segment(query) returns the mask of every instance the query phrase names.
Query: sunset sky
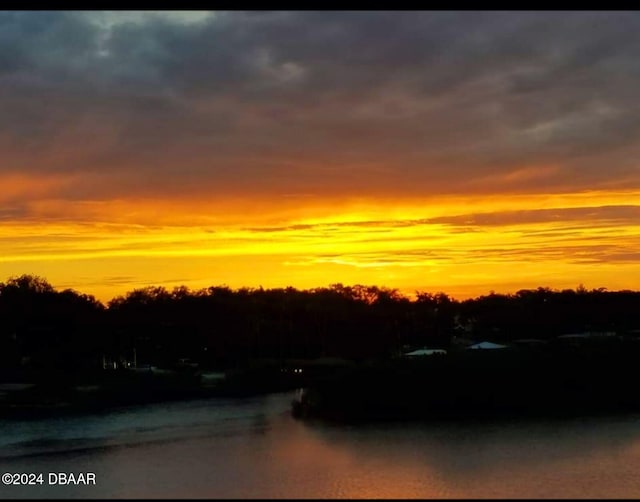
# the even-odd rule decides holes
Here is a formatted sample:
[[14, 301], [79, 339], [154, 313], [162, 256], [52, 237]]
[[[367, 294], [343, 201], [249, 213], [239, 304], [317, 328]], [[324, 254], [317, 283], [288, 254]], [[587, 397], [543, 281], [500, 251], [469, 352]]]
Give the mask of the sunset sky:
[[25, 273], [42, 275], [58, 289], [72, 288], [105, 301], [134, 288], [152, 285], [202, 287], [213, 285], [311, 288], [337, 283], [388, 286], [406, 293], [444, 291], [457, 298], [536, 287], [640, 289], [640, 12], [96, 12], [2, 12], [0, 22], [0, 281]]

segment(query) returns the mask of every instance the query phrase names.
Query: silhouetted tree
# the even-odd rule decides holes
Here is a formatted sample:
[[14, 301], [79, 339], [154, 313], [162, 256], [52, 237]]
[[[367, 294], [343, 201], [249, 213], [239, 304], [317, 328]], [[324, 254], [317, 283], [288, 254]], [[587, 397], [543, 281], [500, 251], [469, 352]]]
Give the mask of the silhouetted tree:
[[223, 285], [194, 290], [181, 286], [169, 290], [160, 286], [138, 288], [112, 299], [105, 307], [93, 297], [68, 289], [59, 292], [42, 277], [23, 275], [0, 283], [0, 369], [29, 368], [49, 374], [53, 371], [69, 374], [100, 367], [102, 359], [131, 361], [135, 351], [138, 363], [171, 366], [180, 358], [188, 358], [204, 366], [229, 367], [247, 364], [257, 359], [283, 360], [300, 358], [339, 357], [361, 360], [390, 358], [410, 346], [449, 346], [452, 334], [462, 326], [469, 330], [464, 336], [479, 340], [508, 341], [526, 337], [551, 339], [560, 334], [592, 330], [629, 332], [640, 327], [640, 293], [631, 291], [608, 292], [605, 288], [556, 291], [546, 287], [520, 290], [513, 294], [492, 293], [460, 302], [443, 293], [417, 292], [414, 299], [407, 298], [395, 289], [357, 284], [352, 286], [338, 284], [307, 290], [292, 288], [243, 288], [235, 290]]

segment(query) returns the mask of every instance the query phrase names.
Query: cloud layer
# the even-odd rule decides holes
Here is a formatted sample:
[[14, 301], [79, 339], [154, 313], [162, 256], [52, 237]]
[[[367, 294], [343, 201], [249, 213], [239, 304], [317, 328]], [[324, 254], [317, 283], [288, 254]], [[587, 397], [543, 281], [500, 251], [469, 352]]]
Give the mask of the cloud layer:
[[75, 176], [55, 194], [64, 198], [101, 198], [142, 192], [148, 196], [166, 196], [178, 191], [192, 195], [313, 193], [318, 196], [498, 192], [639, 186], [636, 137], [640, 134], [640, 14], [624, 12], [394, 12], [235, 12], [163, 15], [56, 12], [6, 12], [0, 15], [1, 145], [7, 159], [0, 174], [22, 172]]
[[[233, 12], [0, 12], [0, 225], [3, 250], [0, 272], [24, 272], [15, 268], [27, 262], [65, 278], [60, 260], [99, 260], [105, 284], [120, 285], [153, 278], [153, 270], [142, 273], [136, 257], [197, 257], [221, 260], [216, 275], [234, 262], [250, 278], [251, 268], [241, 256], [263, 256], [263, 270], [274, 271], [273, 284], [324, 279], [410, 285], [484, 285], [541, 279], [533, 263], [544, 263], [573, 286], [584, 274], [600, 281], [616, 268], [619, 279], [636, 270], [640, 183], [640, 13], [628, 12]], [[100, 281], [87, 265], [73, 264], [74, 274], [90, 285]], [[173, 264], [166, 278], [197, 278], [194, 270]], [[522, 276], [513, 278], [508, 263], [518, 268]], [[598, 274], [584, 267], [601, 264]], [[454, 267], [474, 263], [463, 272]]]

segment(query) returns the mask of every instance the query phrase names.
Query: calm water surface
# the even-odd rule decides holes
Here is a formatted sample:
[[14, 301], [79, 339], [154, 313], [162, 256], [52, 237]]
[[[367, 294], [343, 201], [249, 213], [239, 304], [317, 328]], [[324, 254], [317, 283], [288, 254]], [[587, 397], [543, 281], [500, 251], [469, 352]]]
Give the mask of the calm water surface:
[[[343, 426], [295, 421], [288, 412], [293, 393], [286, 393], [237, 400], [213, 399], [124, 408], [101, 414], [22, 421], [0, 420], [0, 472], [45, 472], [44, 486], [0, 486], [0, 498], [361, 498], [483, 498], [487, 497], [508, 498], [636, 498], [640, 497], [640, 414], [565, 420], [538, 420], [448, 424], [443, 422]], [[48, 472], [95, 472], [96, 486], [46, 486]]]

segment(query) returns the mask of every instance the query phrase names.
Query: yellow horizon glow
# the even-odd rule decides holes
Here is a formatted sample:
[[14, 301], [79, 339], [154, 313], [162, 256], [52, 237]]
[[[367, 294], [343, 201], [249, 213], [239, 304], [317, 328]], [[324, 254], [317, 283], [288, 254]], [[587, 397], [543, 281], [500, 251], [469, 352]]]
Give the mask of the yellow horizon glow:
[[[30, 203], [27, 219], [16, 218], [0, 225], [0, 280], [25, 273], [41, 275], [58, 288], [71, 287], [105, 302], [132, 289], [150, 285], [202, 287], [225, 284], [231, 287], [295, 287], [303, 290], [335, 283], [376, 285], [396, 288], [410, 297], [416, 291], [443, 291], [459, 299], [495, 292], [509, 292], [534, 287], [575, 288], [578, 284], [613, 289], [635, 289], [640, 272], [640, 262], [633, 258], [633, 251], [640, 248], [640, 221], [580, 218], [535, 220], [518, 219], [517, 211], [562, 210], [634, 205], [640, 191], [623, 190], [546, 194], [522, 194], [454, 196], [416, 198], [302, 199], [226, 199], [217, 201], [143, 200], [117, 200], [74, 202], [50, 199]], [[470, 218], [494, 214], [497, 222], [479, 225]], [[24, 180], [14, 181], [14, 187], [26, 190]], [[515, 218], [500, 220], [505, 214], [516, 214]]]

